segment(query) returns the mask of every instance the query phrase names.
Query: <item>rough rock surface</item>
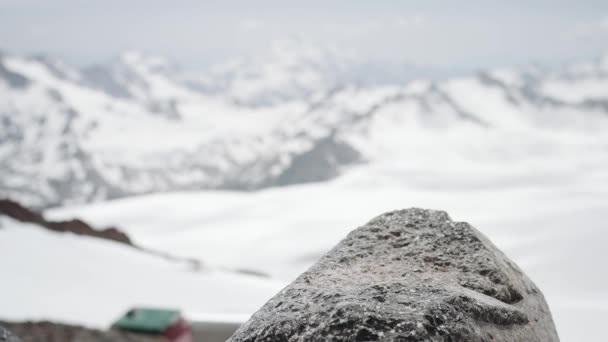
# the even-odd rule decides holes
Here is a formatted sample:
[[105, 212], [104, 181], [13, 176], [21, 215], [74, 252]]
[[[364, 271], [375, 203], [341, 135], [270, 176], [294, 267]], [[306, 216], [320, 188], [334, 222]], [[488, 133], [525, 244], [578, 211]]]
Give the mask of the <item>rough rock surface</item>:
[[384, 214], [352, 232], [325, 256], [267, 303], [228, 340], [234, 342], [355, 341], [438, 341], [495, 342], [499, 341], [520, 342], [555, 342], [559, 341], [548, 307], [541, 292], [522, 271], [477, 230], [466, 223], [452, 221], [445, 212], [419, 209], [408, 209]]

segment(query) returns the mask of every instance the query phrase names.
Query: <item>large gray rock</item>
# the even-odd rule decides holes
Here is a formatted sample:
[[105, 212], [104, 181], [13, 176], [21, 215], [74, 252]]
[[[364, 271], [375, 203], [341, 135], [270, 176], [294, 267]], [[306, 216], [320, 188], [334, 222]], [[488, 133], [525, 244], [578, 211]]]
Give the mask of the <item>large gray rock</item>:
[[337, 341], [451, 341], [480, 342], [484, 341], [549, 342], [559, 341], [548, 307], [540, 291], [520, 269], [479, 232], [467, 223], [453, 222], [445, 212], [419, 209], [409, 209], [384, 214], [352, 232], [311, 268], [267, 303], [243, 326], [231, 337], [230, 342]]

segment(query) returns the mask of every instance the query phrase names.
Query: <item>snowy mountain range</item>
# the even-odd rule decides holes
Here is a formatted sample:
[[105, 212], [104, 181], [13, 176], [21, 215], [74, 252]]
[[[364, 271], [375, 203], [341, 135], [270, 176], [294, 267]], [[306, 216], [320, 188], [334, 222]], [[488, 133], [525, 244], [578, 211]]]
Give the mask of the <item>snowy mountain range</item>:
[[362, 165], [389, 165], [403, 177], [436, 170], [450, 162], [450, 170], [465, 172], [473, 167], [503, 168], [506, 160], [515, 172], [527, 172], [541, 160], [577, 159], [572, 167], [599, 168], [606, 159], [608, 139], [608, 57], [551, 71], [539, 67], [505, 68], [442, 81], [414, 80], [399, 82], [369, 82], [369, 65], [339, 51], [291, 42], [275, 45], [266, 56], [225, 63], [202, 75], [181, 70], [166, 59], [130, 51], [110, 62], [81, 69], [51, 58], [0, 54], [0, 197], [9, 197], [35, 207], [93, 201], [161, 191], [208, 189], [254, 190], [263, 188], [327, 180]]

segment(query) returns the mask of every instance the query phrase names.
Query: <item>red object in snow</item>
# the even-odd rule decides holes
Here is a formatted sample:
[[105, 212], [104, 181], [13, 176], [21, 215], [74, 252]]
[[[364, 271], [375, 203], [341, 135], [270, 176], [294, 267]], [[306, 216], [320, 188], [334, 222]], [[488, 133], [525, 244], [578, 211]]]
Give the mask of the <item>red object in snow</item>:
[[178, 310], [147, 308], [135, 308], [130, 310], [113, 324], [111, 328], [122, 330], [142, 333], [165, 337], [168, 342], [193, 342], [192, 332], [189, 323], [183, 318]]
[[170, 326], [164, 331], [164, 335], [169, 341], [174, 342], [191, 342], [193, 341], [192, 337], [192, 333], [189, 325], [185, 320], [180, 318], [177, 322]]

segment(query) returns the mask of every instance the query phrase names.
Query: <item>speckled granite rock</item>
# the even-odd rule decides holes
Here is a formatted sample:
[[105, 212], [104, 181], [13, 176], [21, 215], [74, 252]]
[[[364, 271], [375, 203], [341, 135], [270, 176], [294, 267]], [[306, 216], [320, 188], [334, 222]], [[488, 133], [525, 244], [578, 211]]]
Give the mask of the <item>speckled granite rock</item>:
[[540, 291], [520, 269], [479, 232], [467, 223], [453, 222], [445, 212], [417, 209], [409, 209], [384, 214], [352, 232], [316, 264], [268, 302], [228, 340], [232, 342], [375, 341], [392, 341], [541, 342], [555, 342], [559, 341], [548, 307]]

